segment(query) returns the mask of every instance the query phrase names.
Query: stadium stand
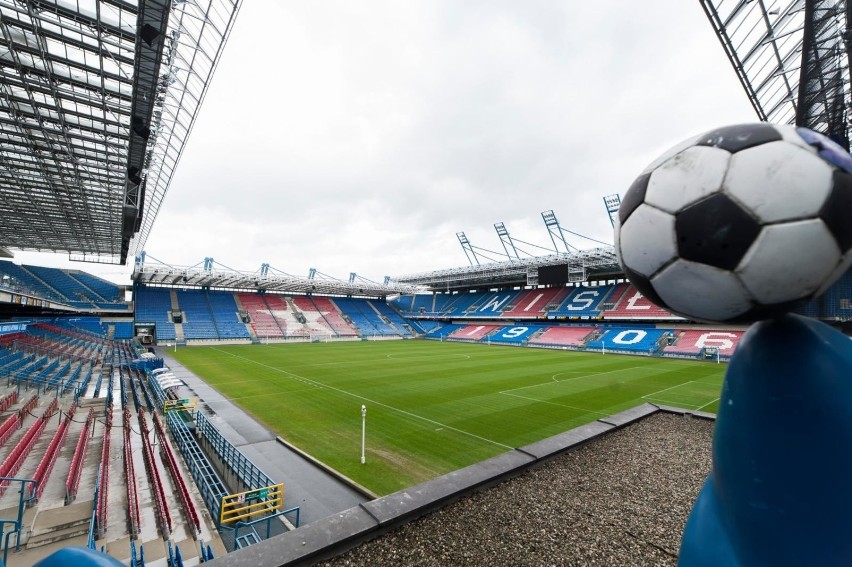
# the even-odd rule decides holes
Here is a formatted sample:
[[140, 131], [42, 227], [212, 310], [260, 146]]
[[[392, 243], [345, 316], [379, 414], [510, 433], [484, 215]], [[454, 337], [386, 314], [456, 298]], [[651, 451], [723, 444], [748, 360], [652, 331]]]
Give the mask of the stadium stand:
[[32, 273], [49, 288], [56, 291], [70, 305], [80, 308], [89, 309], [98, 307], [95, 301], [102, 298], [97, 297], [93, 292], [85, 287], [78, 281], [72, 278], [62, 270], [58, 269], [35, 266], [27, 266], [26, 269]]
[[664, 329], [623, 327], [610, 327], [597, 330], [597, 336], [586, 343], [585, 348], [592, 350], [621, 351], [635, 353], [651, 354], [661, 348], [660, 340], [668, 331]]
[[525, 290], [514, 297], [501, 313], [501, 317], [521, 318], [542, 317], [545, 315], [547, 307], [552, 304], [556, 297], [564, 292], [563, 288], [551, 288], [547, 289], [537, 289]]
[[469, 341], [474, 342], [479, 341], [500, 327], [499, 325], [469, 325], [456, 329], [446, 336], [447, 339], [461, 341]]
[[548, 318], [567, 318], [596, 319], [600, 317], [600, 311], [599, 307], [606, 297], [612, 292], [614, 286], [587, 287], [583, 286], [582, 287], [572, 288], [569, 292], [557, 307], [547, 313]]
[[135, 290], [135, 323], [152, 323], [156, 325], [156, 339], [161, 340], [176, 340], [175, 324], [171, 320], [172, 303], [171, 296], [172, 290], [165, 288], [160, 288], [144, 286], [137, 286]]
[[516, 345], [523, 345], [532, 337], [543, 330], [545, 326], [539, 325], [513, 325], [502, 327], [487, 337], [489, 343], [500, 343]]
[[356, 336], [358, 331], [344, 318], [340, 310], [337, 306], [330, 298], [318, 296], [315, 296], [310, 298], [315, 308], [322, 316], [325, 321], [337, 336]]
[[440, 310], [436, 312], [439, 316], [454, 317], [465, 317], [477, 302], [481, 302], [483, 298], [481, 293], [460, 293], [450, 297]]
[[286, 299], [282, 296], [271, 294], [265, 294], [263, 297], [268, 307], [271, 314], [282, 331], [283, 336], [303, 336], [306, 334], [302, 328], [303, 322], [297, 318]]
[[471, 306], [466, 309], [465, 317], [488, 318], [492, 318], [501, 316], [504, 308], [508, 305], [511, 305], [512, 300], [518, 295], [519, 291], [509, 290], [511, 291], [494, 292], [487, 294], [479, 300], [475, 301]]
[[84, 310], [127, 310], [128, 306], [122, 296], [121, 287], [91, 275], [81, 272], [31, 265], [17, 265], [9, 261], [0, 261], [0, 286], [10, 290], [24, 293]]
[[186, 340], [199, 339], [218, 339], [219, 335], [216, 326], [205, 291], [201, 290], [177, 290], [177, 296], [178, 304], [184, 316], [183, 325], [184, 336]]
[[681, 320], [683, 319], [657, 306], [641, 294], [631, 283], [621, 283], [616, 286], [610, 297], [601, 303], [601, 314], [603, 319], [632, 320]]
[[266, 338], [280, 338], [285, 336], [284, 329], [287, 327], [282, 328], [281, 323], [273, 314], [271, 309], [266, 300], [265, 294], [247, 293], [240, 293], [236, 296], [238, 302], [247, 313], [251, 322], [250, 324], [257, 338], [261, 339]]
[[445, 324], [439, 321], [427, 320], [416, 320], [412, 319], [407, 321], [411, 326], [413, 328], [421, 334], [424, 335], [437, 331], [442, 328]]
[[319, 311], [309, 296], [294, 296], [289, 299], [293, 308], [293, 310], [300, 322], [302, 334], [306, 336], [323, 337], [327, 337], [336, 335], [334, 331], [326, 320], [322, 312]]
[[409, 337], [413, 336], [410, 323], [400, 316], [388, 303], [378, 300], [366, 300], [370, 305], [374, 309], [395, 329], [397, 333], [404, 337]]
[[2, 279], [4, 287], [22, 293], [28, 293], [38, 297], [61, 302], [66, 300], [56, 291], [52, 289], [39, 279], [24, 266], [18, 265], [3, 259], [0, 263], [0, 279]]
[[451, 334], [466, 326], [461, 324], [454, 323], [452, 324], [447, 324], [438, 327], [426, 334], [424, 338], [440, 340], [443, 340]]
[[206, 291], [205, 294], [214, 324], [217, 330], [218, 338], [223, 339], [248, 339], [250, 336], [245, 324], [240, 320], [238, 308], [233, 293], [227, 292], [214, 292]]
[[358, 329], [360, 336], [395, 336], [399, 333], [386, 320], [382, 318], [375, 308], [370, 303], [363, 299], [349, 298], [334, 298], [334, 302], [340, 309], [342, 313]]
[[78, 281], [81, 285], [90, 290], [96, 295], [96, 304], [100, 307], [106, 307], [127, 309], [128, 306], [123, 297], [123, 293], [120, 287], [112, 283], [82, 271], [72, 271], [66, 270], [66, 274], [70, 277]]
[[586, 340], [595, 329], [595, 327], [585, 326], [572, 327], [556, 326], [551, 326], [545, 328], [541, 334], [529, 340], [529, 345], [534, 346], [572, 347], [577, 348], [582, 347]]
[[392, 299], [389, 303], [405, 317], [433, 317], [442, 316], [448, 313], [451, 309], [452, 303], [460, 299], [460, 294], [438, 293], [429, 293], [427, 294], [401, 295]]
[[852, 270], [849, 270], [833, 285], [829, 288], [826, 292], [819, 300], [819, 309], [821, 317], [832, 320], [848, 321], [852, 320]]
[[672, 331], [672, 336], [662, 350], [664, 355], [676, 355], [699, 356], [708, 348], [718, 349], [720, 356], [730, 357], [736, 349], [744, 333], [742, 330], [729, 330], [694, 329], [680, 330]]
[[107, 332], [107, 336], [109, 336], [109, 327], [113, 328], [111, 338], [118, 339], [129, 339], [133, 338], [133, 321], [112, 321], [104, 324], [108, 329]]

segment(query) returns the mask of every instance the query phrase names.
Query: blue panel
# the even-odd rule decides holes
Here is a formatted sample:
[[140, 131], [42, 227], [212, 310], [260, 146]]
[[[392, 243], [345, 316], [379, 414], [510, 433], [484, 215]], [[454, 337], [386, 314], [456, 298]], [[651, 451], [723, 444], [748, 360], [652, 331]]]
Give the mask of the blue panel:
[[462, 324], [448, 324], [432, 331], [427, 334], [425, 338], [439, 339], [445, 337], [453, 332], [466, 326]]
[[559, 308], [548, 313], [549, 316], [566, 317], [591, 318], [596, 318], [600, 316], [600, 304], [612, 290], [614, 286], [603, 286], [599, 287], [579, 287], [572, 291], [560, 305]]
[[615, 351], [648, 352], [658, 350], [657, 342], [669, 330], [663, 329], [632, 327], [614, 327], [602, 329], [603, 333], [601, 337], [586, 344], [585, 348], [592, 350], [599, 350], [603, 349]]
[[486, 340], [492, 343], [509, 343], [522, 344], [529, 340], [532, 335], [544, 328], [542, 325], [512, 325], [502, 327], [487, 337]]

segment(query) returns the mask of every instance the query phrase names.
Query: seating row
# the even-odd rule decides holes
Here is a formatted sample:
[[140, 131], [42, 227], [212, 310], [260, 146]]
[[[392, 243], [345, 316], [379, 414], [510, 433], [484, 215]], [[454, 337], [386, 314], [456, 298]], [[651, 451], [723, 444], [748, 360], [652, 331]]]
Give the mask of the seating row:
[[477, 342], [491, 344], [510, 344], [551, 348], [566, 348], [596, 351], [624, 352], [670, 356], [687, 356], [698, 357], [709, 351], [718, 352], [721, 357], [732, 356], [744, 333], [742, 329], [693, 329], [659, 328], [648, 325], [625, 326], [621, 325], [579, 325], [575, 326], [534, 323], [506, 325], [448, 324], [429, 332], [425, 338], [443, 340]]
[[120, 286], [81, 271], [30, 265], [19, 265], [7, 260], [0, 260], [0, 285], [11, 291], [22, 293], [84, 309], [99, 310], [127, 310], [128, 304], [124, 301], [123, 292]]
[[[390, 302], [404, 317], [413, 318], [489, 319], [500, 318], [517, 320], [558, 319], [582, 319], [612, 321], [683, 321], [683, 319], [657, 306], [649, 300], [629, 282], [605, 285], [481, 292], [469, 292], [401, 295]], [[846, 320], [852, 317], [852, 271], [846, 273], [819, 298], [800, 306], [797, 312], [811, 317]]]

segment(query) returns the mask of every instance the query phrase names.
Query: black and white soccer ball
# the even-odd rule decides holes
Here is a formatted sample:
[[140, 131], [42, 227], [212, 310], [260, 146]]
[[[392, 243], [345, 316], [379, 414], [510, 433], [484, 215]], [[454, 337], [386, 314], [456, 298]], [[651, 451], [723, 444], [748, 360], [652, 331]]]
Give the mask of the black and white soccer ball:
[[622, 200], [615, 229], [615, 250], [626, 275], [641, 293], [660, 306], [689, 319], [718, 322], [748, 322], [777, 316], [822, 293], [851, 266], [852, 251], [852, 157], [839, 145], [822, 135], [804, 128], [758, 123], [723, 127], [678, 144], [650, 165], [633, 183]]

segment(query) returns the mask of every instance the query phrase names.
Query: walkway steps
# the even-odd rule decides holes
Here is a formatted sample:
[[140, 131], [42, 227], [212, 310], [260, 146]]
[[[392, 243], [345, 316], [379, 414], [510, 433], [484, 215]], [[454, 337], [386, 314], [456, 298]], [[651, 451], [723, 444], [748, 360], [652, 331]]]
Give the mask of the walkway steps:
[[59, 541], [88, 534], [89, 522], [93, 505], [92, 501], [76, 502], [68, 506], [64, 506], [38, 512], [33, 521], [31, 534], [26, 543], [27, 550]]

